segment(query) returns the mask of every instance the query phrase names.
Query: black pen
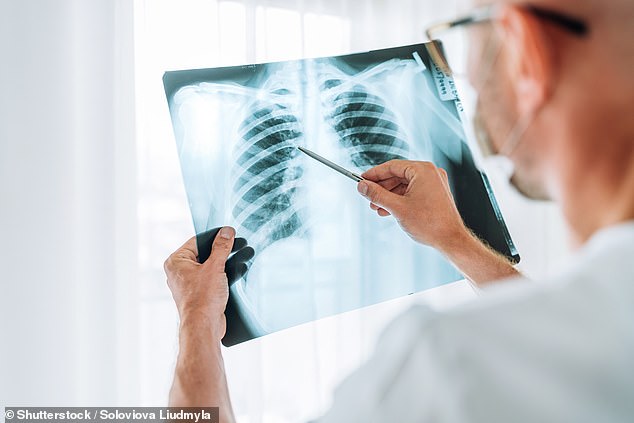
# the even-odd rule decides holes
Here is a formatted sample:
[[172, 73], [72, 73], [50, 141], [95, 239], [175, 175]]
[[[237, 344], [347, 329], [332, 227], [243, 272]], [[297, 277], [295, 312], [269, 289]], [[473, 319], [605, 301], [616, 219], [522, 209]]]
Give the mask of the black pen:
[[350, 171], [334, 163], [311, 151], [305, 148], [301, 147], [296, 147], [301, 151], [310, 157], [329, 167], [338, 172], [357, 182], [364, 180], [361, 176]]

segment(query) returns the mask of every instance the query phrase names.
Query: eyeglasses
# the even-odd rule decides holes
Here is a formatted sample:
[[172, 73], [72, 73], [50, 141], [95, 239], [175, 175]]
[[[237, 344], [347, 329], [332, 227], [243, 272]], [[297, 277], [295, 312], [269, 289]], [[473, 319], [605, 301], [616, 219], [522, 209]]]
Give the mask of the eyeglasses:
[[[432, 59], [446, 75], [466, 75], [466, 70], [467, 61], [466, 54], [468, 49], [466, 45], [470, 37], [465, 34], [459, 37], [455, 34], [441, 37], [440, 34], [446, 34], [451, 30], [458, 28], [466, 28], [478, 24], [494, 21], [498, 17], [499, 5], [488, 5], [477, 8], [471, 13], [455, 20], [436, 24], [428, 28], [424, 33], [431, 42], [428, 46], [428, 50]], [[525, 8], [539, 18], [556, 25], [577, 37], [585, 37], [589, 31], [588, 25], [582, 20], [550, 10], [526, 4]]]

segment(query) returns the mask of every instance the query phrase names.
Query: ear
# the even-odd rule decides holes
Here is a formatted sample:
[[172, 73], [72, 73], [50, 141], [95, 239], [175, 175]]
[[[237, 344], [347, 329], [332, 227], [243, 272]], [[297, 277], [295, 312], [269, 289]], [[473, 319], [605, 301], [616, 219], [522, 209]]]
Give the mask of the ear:
[[500, 19], [504, 34], [504, 40], [507, 50], [507, 63], [516, 93], [517, 111], [522, 114], [533, 113], [541, 107], [551, 94], [554, 63], [549, 38], [541, 21], [529, 10], [522, 6], [510, 5], [502, 8], [500, 12]]

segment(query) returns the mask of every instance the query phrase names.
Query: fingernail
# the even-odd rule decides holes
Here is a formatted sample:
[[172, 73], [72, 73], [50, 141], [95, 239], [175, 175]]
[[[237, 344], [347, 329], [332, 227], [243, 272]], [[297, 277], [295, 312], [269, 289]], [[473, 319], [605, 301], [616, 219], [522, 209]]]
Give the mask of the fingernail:
[[357, 188], [358, 190], [358, 192], [365, 196], [367, 194], [369, 186], [364, 182], [362, 181], [360, 182], [359, 183]]
[[232, 236], [232, 232], [231, 228], [227, 227], [223, 227], [219, 232], [219, 236], [222, 238], [226, 239], [230, 239]]

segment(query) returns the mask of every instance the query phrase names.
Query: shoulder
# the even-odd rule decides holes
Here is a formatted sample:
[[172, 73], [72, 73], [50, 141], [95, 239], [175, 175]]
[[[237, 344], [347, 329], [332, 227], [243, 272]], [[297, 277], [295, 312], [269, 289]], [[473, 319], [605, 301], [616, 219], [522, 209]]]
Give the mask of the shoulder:
[[[626, 345], [634, 345], [634, 332], [630, 329], [634, 316], [634, 267], [632, 263], [634, 239], [618, 231], [618, 236], [610, 237], [604, 242], [595, 242], [580, 252], [571, 266], [541, 284], [519, 279], [505, 283], [472, 302], [440, 313], [422, 305], [413, 306], [395, 319], [384, 331], [377, 344], [375, 355], [337, 389], [334, 407], [324, 421], [478, 421], [489, 421], [493, 414], [511, 421], [519, 414], [527, 417], [522, 421], [540, 421], [540, 416], [572, 412], [583, 408], [558, 408], [552, 399], [559, 389], [563, 399], [566, 392], [590, 397], [597, 381], [620, 392], [633, 388], [623, 369], [632, 369]], [[597, 373], [597, 363], [611, 363]], [[585, 404], [585, 411], [592, 409], [593, 404]]]
[[485, 356], [488, 361], [493, 354], [508, 355], [508, 360], [534, 359], [525, 352], [558, 349], [565, 352], [586, 344], [590, 336], [607, 348], [613, 348], [620, 340], [607, 327], [626, 333], [634, 319], [634, 225], [628, 224], [606, 230], [600, 233], [578, 252], [572, 261], [558, 273], [540, 283], [536, 283], [520, 278], [503, 283], [473, 301], [445, 311], [435, 311], [424, 305], [417, 305], [407, 310], [391, 323], [380, 338], [376, 351], [406, 359], [414, 350], [419, 358], [428, 353], [434, 361], [452, 361], [451, 366], [472, 363]]

